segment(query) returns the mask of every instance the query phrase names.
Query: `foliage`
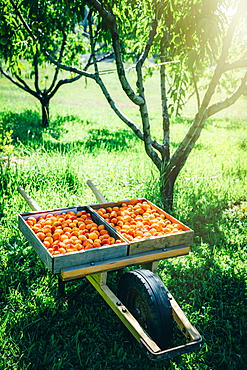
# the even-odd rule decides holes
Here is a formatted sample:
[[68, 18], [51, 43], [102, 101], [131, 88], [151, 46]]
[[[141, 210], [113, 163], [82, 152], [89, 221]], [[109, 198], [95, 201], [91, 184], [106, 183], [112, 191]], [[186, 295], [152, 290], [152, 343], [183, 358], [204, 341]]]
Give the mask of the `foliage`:
[[4, 124], [4, 122], [0, 121], [0, 153], [9, 154], [12, 152], [14, 147], [11, 144], [13, 140], [11, 136], [13, 132], [12, 130], [8, 131], [7, 127]]
[[[247, 167], [244, 148], [240, 148], [237, 144], [246, 138], [245, 121], [238, 116], [234, 119], [215, 118], [214, 123], [206, 125], [204, 134], [179, 177], [175, 189], [173, 215], [194, 230], [195, 234], [190, 255], [161, 261], [157, 272], [188, 318], [203, 336], [202, 349], [164, 362], [152, 363], [135, 343], [128, 339], [119, 320], [95, 290], [90, 286], [83, 290], [76, 300], [64, 299], [59, 295], [56, 277], [51, 274], [18, 229], [17, 214], [30, 211], [26, 203], [17, 192], [17, 185], [21, 185], [44, 209], [50, 209], [80, 204], [91, 204], [97, 201], [85, 183], [89, 177], [109, 201], [131, 198], [145, 197], [160, 206], [160, 198], [155, 181], [155, 169], [145, 158], [140, 141], [135, 142], [135, 152], [128, 148], [124, 151], [112, 150], [110, 145], [103, 149], [95, 145], [93, 154], [75, 146], [66, 152], [62, 150], [46, 150], [45, 146], [34, 150], [31, 139], [22, 144], [18, 141], [15, 145], [15, 157], [25, 152], [25, 161], [21, 164], [9, 161], [9, 165], [1, 164], [0, 183], [0, 307], [2, 314], [0, 325], [0, 368], [38, 370], [102, 369], [192, 370], [245, 370], [247, 361], [246, 322], [246, 256], [247, 252], [246, 183]], [[93, 119], [103, 120], [110, 137], [116, 133], [111, 118], [104, 113], [99, 114], [99, 108], [91, 107], [86, 123], [83, 111], [78, 115], [65, 113], [56, 120], [67, 129], [61, 133], [60, 141], [69, 144], [74, 140], [75, 145], [80, 133], [77, 124], [82, 126], [86, 138], [88, 133], [99, 125]], [[183, 130], [192, 122], [181, 117], [174, 121], [174, 147], [179, 143]], [[66, 283], [66, 294], [69, 299], [85, 279]], [[111, 272], [108, 278], [109, 287], [116, 293], [118, 282], [117, 272]], [[176, 328], [173, 338], [173, 346], [185, 343], [182, 333]], [[24, 125], [28, 126], [29, 121], [26, 113]], [[242, 110], [246, 110], [246, 104], [242, 99]], [[57, 104], [57, 112], [61, 113], [61, 105]], [[76, 110], [73, 103], [70, 110]]]
[[[65, 57], [65, 61], [74, 60], [76, 56], [78, 59], [78, 51], [84, 52], [83, 43], [78, 46], [78, 41], [75, 36], [75, 26], [84, 19], [84, 5], [74, 7], [74, 2], [63, 1], [61, 5], [54, 1], [44, 1], [40, 2], [36, 0], [29, 1], [23, 0], [18, 3], [18, 9], [14, 1], [9, 0], [1, 4], [1, 13], [0, 23], [1, 31], [0, 52], [9, 69], [14, 73], [20, 73], [26, 67], [20, 62], [20, 58], [32, 62], [35, 52], [39, 52], [38, 62], [41, 66], [47, 59], [45, 54], [40, 52], [43, 49], [48, 51], [56, 55], [61, 46], [62, 36], [63, 32], [68, 34], [67, 46], [69, 45]], [[29, 27], [35, 35], [35, 41], [30, 35], [28, 31]], [[21, 20], [22, 16], [25, 21], [25, 26]], [[76, 54], [76, 48], [78, 49]]]
[[[87, 49], [88, 45], [87, 37], [83, 34], [83, 29], [80, 23], [85, 17], [85, 7], [82, 3], [79, 7], [72, 2], [64, 1], [61, 3], [54, 1], [43, 1], [33, 0], [31, 1], [23, 0], [17, 4], [14, 0], [9, 0], [0, 4], [0, 57], [3, 62], [0, 66], [0, 70], [2, 74], [18, 87], [30, 94], [40, 101], [42, 108], [42, 126], [47, 128], [49, 119], [49, 103], [51, 99], [62, 85], [76, 81], [80, 76], [72, 75], [64, 79], [59, 72], [59, 68], [51, 66], [43, 73], [48, 61], [47, 53], [67, 63], [75, 62], [80, 66], [79, 53], [85, 53]], [[27, 82], [24, 80], [26, 75], [32, 80]], [[53, 72], [49, 72], [51, 68]]]

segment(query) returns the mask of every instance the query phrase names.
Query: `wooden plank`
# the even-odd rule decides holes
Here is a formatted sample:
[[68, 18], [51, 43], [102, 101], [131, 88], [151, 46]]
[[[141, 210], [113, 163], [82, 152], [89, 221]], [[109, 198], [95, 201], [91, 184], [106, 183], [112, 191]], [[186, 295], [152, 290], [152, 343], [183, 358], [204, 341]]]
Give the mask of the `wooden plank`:
[[121, 257], [125, 257], [127, 255], [128, 245], [126, 244], [115, 244], [108, 246], [104, 246], [97, 248], [90, 249], [84, 250], [77, 252], [65, 253], [67, 254], [53, 256], [54, 258], [54, 264], [53, 273], [55, 274], [59, 273], [64, 268], [73, 268], [79, 264], [90, 264], [90, 266], [94, 266], [97, 263], [109, 260], [110, 259], [117, 259]]
[[42, 210], [40, 206], [27, 194], [21, 186], [18, 186], [17, 191], [18, 189], [18, 191], [26, 201], [29, 205], [30, 208], [34, 211], [40, 211]]
[[155, 251], [143, 253], [136, 255], [129, 256], [123, 257], [116, 259], [110, 259], [103, 263], [101, 262], [96, 262], [93, 266], [89, 264], [75, 266], [72, 268], [65, 268], [61, 269], [60, 276], [63, 281], [67, 281], [83, 277], [88, 275], [105, 271], [115, 270], [129, 266], [131, 266], [148, 262], [156, 261], [173, 257], [181, 256], [189, 254], [190, 247], [186, 246], [181, 246], [177, 247], [174, 247], [168, 250], [162, 251]]
[[131, 255], [145, 252], [155, 250], [164, 249], [164, 248], [168, 249], [174, 246], [183, 245], [191, 246], [193, 238], [193, 231], [183, 231], [185, 232], [181, 232], [173, 234], [169, 234], [162, 236], [156, 237], [152, 237], [145, 239], [143, 239], [137, 242], [130, 242], [129, 251], [129, 255]]
[[97, 200], [102, 203], [107, 203], [107, 201], [103, 195], [95, 186], [91, 180], [88, 180], [87, 183], [88, 186], [90, 187], [94, 194]]
[[161, 350], [155, 342], [151, 338], [142, 328], [136, 319], [132, 315], [129, 311], [119, 300], [109, 288], [107, 285], [99, 285], [97, 279], [95, 279], [93, 274], [93, 276], [86, 276], [89, 281], [95, 288], [103, 298], [106, 302], [116, 314], [140, 344], [140, 336], [152, 351], [156, 353]]
[[168, 295], [171, 305], [173, 312], [173, 316], [176, 322], [183, 333], [188, 340], [190, 337], [190, 341], [196, 341], [200, 339], [200, 337], [199, 333], [195, 330], [176, 301], [170, 292], [169, 291]]
[[103, 273], [99, 273], [91, 275], [94, 279], [100, 286], [105, 285], [106, 285], [107, 281], [107, 272], [101, 272]]
[[151, 271], [158, 276], [157, 272], [158, 268], [158, 265], [159, 261], [153, 261], [149, 262], [146, 262], [141, 264], [141, 267], [144, 269], [150, 270]]

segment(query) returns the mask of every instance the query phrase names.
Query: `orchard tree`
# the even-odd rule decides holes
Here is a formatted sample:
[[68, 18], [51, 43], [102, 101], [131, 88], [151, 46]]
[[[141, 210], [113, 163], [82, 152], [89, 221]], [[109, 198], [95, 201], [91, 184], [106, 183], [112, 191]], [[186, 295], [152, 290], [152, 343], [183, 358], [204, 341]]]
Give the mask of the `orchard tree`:
[[[160, 172], [160, 194], [164, 205], [171, 207], [173, 202], [174, 185], [177, 178], [202, 131], [207, 119], [213, 115], [235, 103], [244, 92], [246, 86], [247, 76], [246, 28], [247, 8], [246, 0], [143, 0], [138, 1], [134, 0], [87, 0], [87, 4], [90, 10], [89, 16], [90, 56], [94, 66], [94, 72], [89, 72], [71, 65], [62, 63], [48, 51], [44, 54], [59, 67], [92, 79], [99, 85], [110, 106], [116, 114], [144, 143], [145, 151]], [[97, 48], [103, 41], [107, 46], [108, 52], [114, 51], [117, 74], [122, 88], [127, 96], [139, 109], [142, 125], [142, 129], [121, 111], [110, 94], [99, 72]], [[155, 56], [157, 64], [160, 68], [160, 81], [163, 137], [161, 143], [153, 139], [151, 135], [148, 107], [144, 87], [144, 66], [149, 56]], [[182, 106], [190, 81], [194, 84], [198, 105], [198, 110], [187, 133], [174, 153], [170, 149], [170, 117], [176, 105]], [[222, 100], [215, 103], [211, 103], [212, 98], [225, 75], [237, 70], [239, 78], [234, 89]], [[126, 60], [134, 62], [136, 73], [136, 88], [131, 86], [126, 74], [124, 64]], [[212, 73], [201, 99], [198, 85], [203, 72], [211, 67]], [[92, 19], [96, 20], [96, 27], [92, 25]], [[170, 86], [169, 90], [167, 84], [170, 80]], [[34, 38], [34, 32], [29, 34]]]
[[[47, 66], [47, 58], [43, 52], [45, 50], [55, 57], [61, 63], [75, 63], [79, 65], [79, 54], [85, 52], [89, 44], [88, 40], [78, 27], [78, 23], [84, 19], [84, 6], [80, 6], [74, 7], [74, 2], [70, 0], [58, 2], [54, 1], [23, 0], [19, 1], [6, 0], [0, 2], [0, 57], [2, 60], [2, 65], [0, 65], [0, 72], [14, 84], [40, 101], [42, 109], [42, 126], [46, 128], [49, 124], [49, 105], [52, 98], [61, 86], [78, 80], [82, 74], [72, 74], [67, 78], [62, 78], [60, 73], [60, 67], [50, 63], [49, 68], [54, 73], [49, 73]], [[22, 25], [25, 18], [26, 26]], [[35, 40], [30, 34], [35, 35]]]

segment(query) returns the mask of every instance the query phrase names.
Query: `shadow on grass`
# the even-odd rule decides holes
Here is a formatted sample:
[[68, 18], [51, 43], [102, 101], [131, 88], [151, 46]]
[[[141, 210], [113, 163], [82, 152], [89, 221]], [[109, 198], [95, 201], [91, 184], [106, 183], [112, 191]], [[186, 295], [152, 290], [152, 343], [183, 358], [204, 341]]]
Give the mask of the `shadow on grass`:
[[131, 130], [123, 129], [116, 131], [112, 132], [106, 128], [99, 128], [101, 129], [95, 128], [97, 129], [89, 129], [85, 143], [85, 148], [91, 151], [101, 148], [109, 151], [116, 150], [124, 150], [133, 146], [139, 140], [135, 134]]
[[[6, 291], [1, 305], [3, 317], [5, 321], [4, 336], [4, 346], [1, 346], [0, 352], [7, 368], [15, 367], [13, 361], [17, 360], [20, 369], [88, 369], [125, 369], [130, 368], [135, 369], [160, 370], [166, 368], [163, 361], [155, 365], [144, 356], [137, 345], [133, 345], [124, 335], [120, 321], [91, 285], [81, 292], [77, 299], [71, 302], [59, 297], [56, 277], [49, 273], [27, 242], [23, 243], [14, 236], [9, 241], [4, 254], [4, 260], [1, 283], [2, 292]], [[246, 271], [237, 266], [237, 256], [229, 264], [228, 269], [223, 268], [225, 253], [215, 253], [206, 245], [194, 248], [192, 255], [174, 260], [161, 261], [159, 265], [160, 276], [165, 275], [165, 283], [191, 322], [203, 336], [203, 346], [201, 351], [191, 354], [189, 358], [183, 356], [175, 358], [172, 369], [188, 369], [186, 364], [188, 360], [203, 369], [232, 370], [245, 369], [247, 359], [246, 354], [247, 307], [245, 303], [246, 281]], [[116, 287], [118, 282], [114, 273], [110, 277], [110, 284]], [[79, 283], [69, 282], [69, 294]], [[6, 355], [10, 350], [12, 354], [8, 359]]]
[[[213, 369], [223, 370], [226, 369], [232, 370], [245, 369], [247, 364], [247, 338], [245, 335], [247, 328], [247, 322], [245, 318], [247, 314], [246, 289], [246, 272], [244, 266], [239, 267], [239, 257], [236, 252], [235, 257], [229, 260], [228, 251], [223, 249], [219, 252], [218, 250], [212, 251], [211, 247], [203, 245], [201, 246], [193, 246], [192, 251], [194, 253], [189, 256], [178, 259], [175, 261], [171, 260], [161, 261], [159, 265], [159, 274], [164, 276], [168, 288], [182, 308], [191, 322], [198, 330], [203, 337], [203, 345], [199, 359], [199, 363], [204, 364]], [[183, 362], [179, 358], [178, 363]], [[228, 266], [225, 269], [226, 262]]]
[[11, 137], [15, 143], [19, 141], [24, 144], [28, 144], [39, 145], [42, 140], [42, 136], [44, 132], [48, 132], [54, 139], [59, 139], [62, 134], [67, 131], [64, 127], [64, 123], [70, 121], [77, 119], [77, 117], [71, 116], [67, 116], [63, 117], [58, 115], [53, 121], [51, 118], [49, 127], [45, 129], [42, 125], [40, 115], [37, 111], [33, 110], [27, 110], [20, 113], [16, 113], [8, 111], [6, 112], [2, 112], [0, 116], [1, 123], [6, 131], [12, 131]]
[[[93, 122], [86, 120], [82, 120], [78, 117], [73, 115], [63, 116], [58, 116], [54, 119], [50, 119], [49, 127], [44, 129], [42, 126], [40, 115], [37, 111], [31, 110], [27, 110], [21, 113], [5, 112], [0, 113], [0, 128], [3, 127], [6, 132], [11, 132], [11, 137], [15, 143], [20, 142], [25, 145], [30, 145], [35, 148], [40, 147], [41, 143], [46, 151], [53, 150], [57, 150], [63, 153], [67, 153], [75, 149], [82, 149], [92, 152], [102, 149], [109, 151], [119, 150], [126, 150], [126, 148], [131, 148], [139, 140], [131, 130], [125, 129], [121, 129], [117, 131], [111, 131], [106, 128], [96, 128], [88, 129]], [[59, 141], [62, 135], [69, 132], [66, 126], [68, 122], [73, 123], [73, 121], [79, 122], [81, 125], [81, 130], [83, 131], [87, 130], [85, 140], [76, 140], [69, 142], [63, 142]], [[43, 140], [43, 133], [50, 135], [51, 139], [47, 138]]]
[[75, 150], [83, 149], [85, 151], [92, 153], [97, 152], [100, 150], [106, 150], [107, 152], [116, 151], [122, 151], [128, 149], [133, 148], [139, 140], [134, 133], [130, 130], [125, 129], [121, 129], [117, 131], [111, 131], [106, 128], [95, 128], [93, 129], [89, 129], [85, 138], [85, 140], [77, 140], [70, 142], [64, 142], [54, 141], [47, 139], [43, 143], [45, 150], [50, 151], [48, 150], [58, 151], [65, 154]]
[[19, 141], [25, 144], [31, 144], [40, 146], [42, 139], [43, 133], [48, 133], [54, 139], [59, 140], [62, 134], [68, 132], [67, 128], [65, 127], [66, 123], [75, 121], [80, 123], [83, 126], [91, 124], [91, 122], [82, 120], [77, 116], [71, 115], [63, 116], [57, 115], [54, 119], [50, 119], [49, 127], [47, 128], [42, 127], [42, 123], [41, 118], [39, 112], [32, 110], [27, 110], [20, 113], [16, 113], [8, 111], [0, 113], [0, 127], [2, 123], [2, 125], [6, 131], [10, 131], [12, 132], [11, 136], [15, 143]]

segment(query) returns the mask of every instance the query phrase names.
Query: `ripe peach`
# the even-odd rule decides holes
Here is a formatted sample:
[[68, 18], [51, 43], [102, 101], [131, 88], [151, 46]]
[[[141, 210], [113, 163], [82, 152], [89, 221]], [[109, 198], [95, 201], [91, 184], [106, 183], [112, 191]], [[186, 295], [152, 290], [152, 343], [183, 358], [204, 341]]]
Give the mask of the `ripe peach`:
[[46, 248], [48, 249], [49, 248], [51, 244], [47, 241], [44, 241], [43, 243]]
[[71, 236], [70, 240], [71, 240], [74, 244], [76, 240], [77, 240], [79, 239], [75, 236]]
[[93, 232], [89, 234], [89, 238], [93, 240], [98, 239], [98, 235], [95, 233]]
[[45, 239], [45, 234], [43, 232], [39, 232], [36, 234], [38, 238], [42, 241]]

